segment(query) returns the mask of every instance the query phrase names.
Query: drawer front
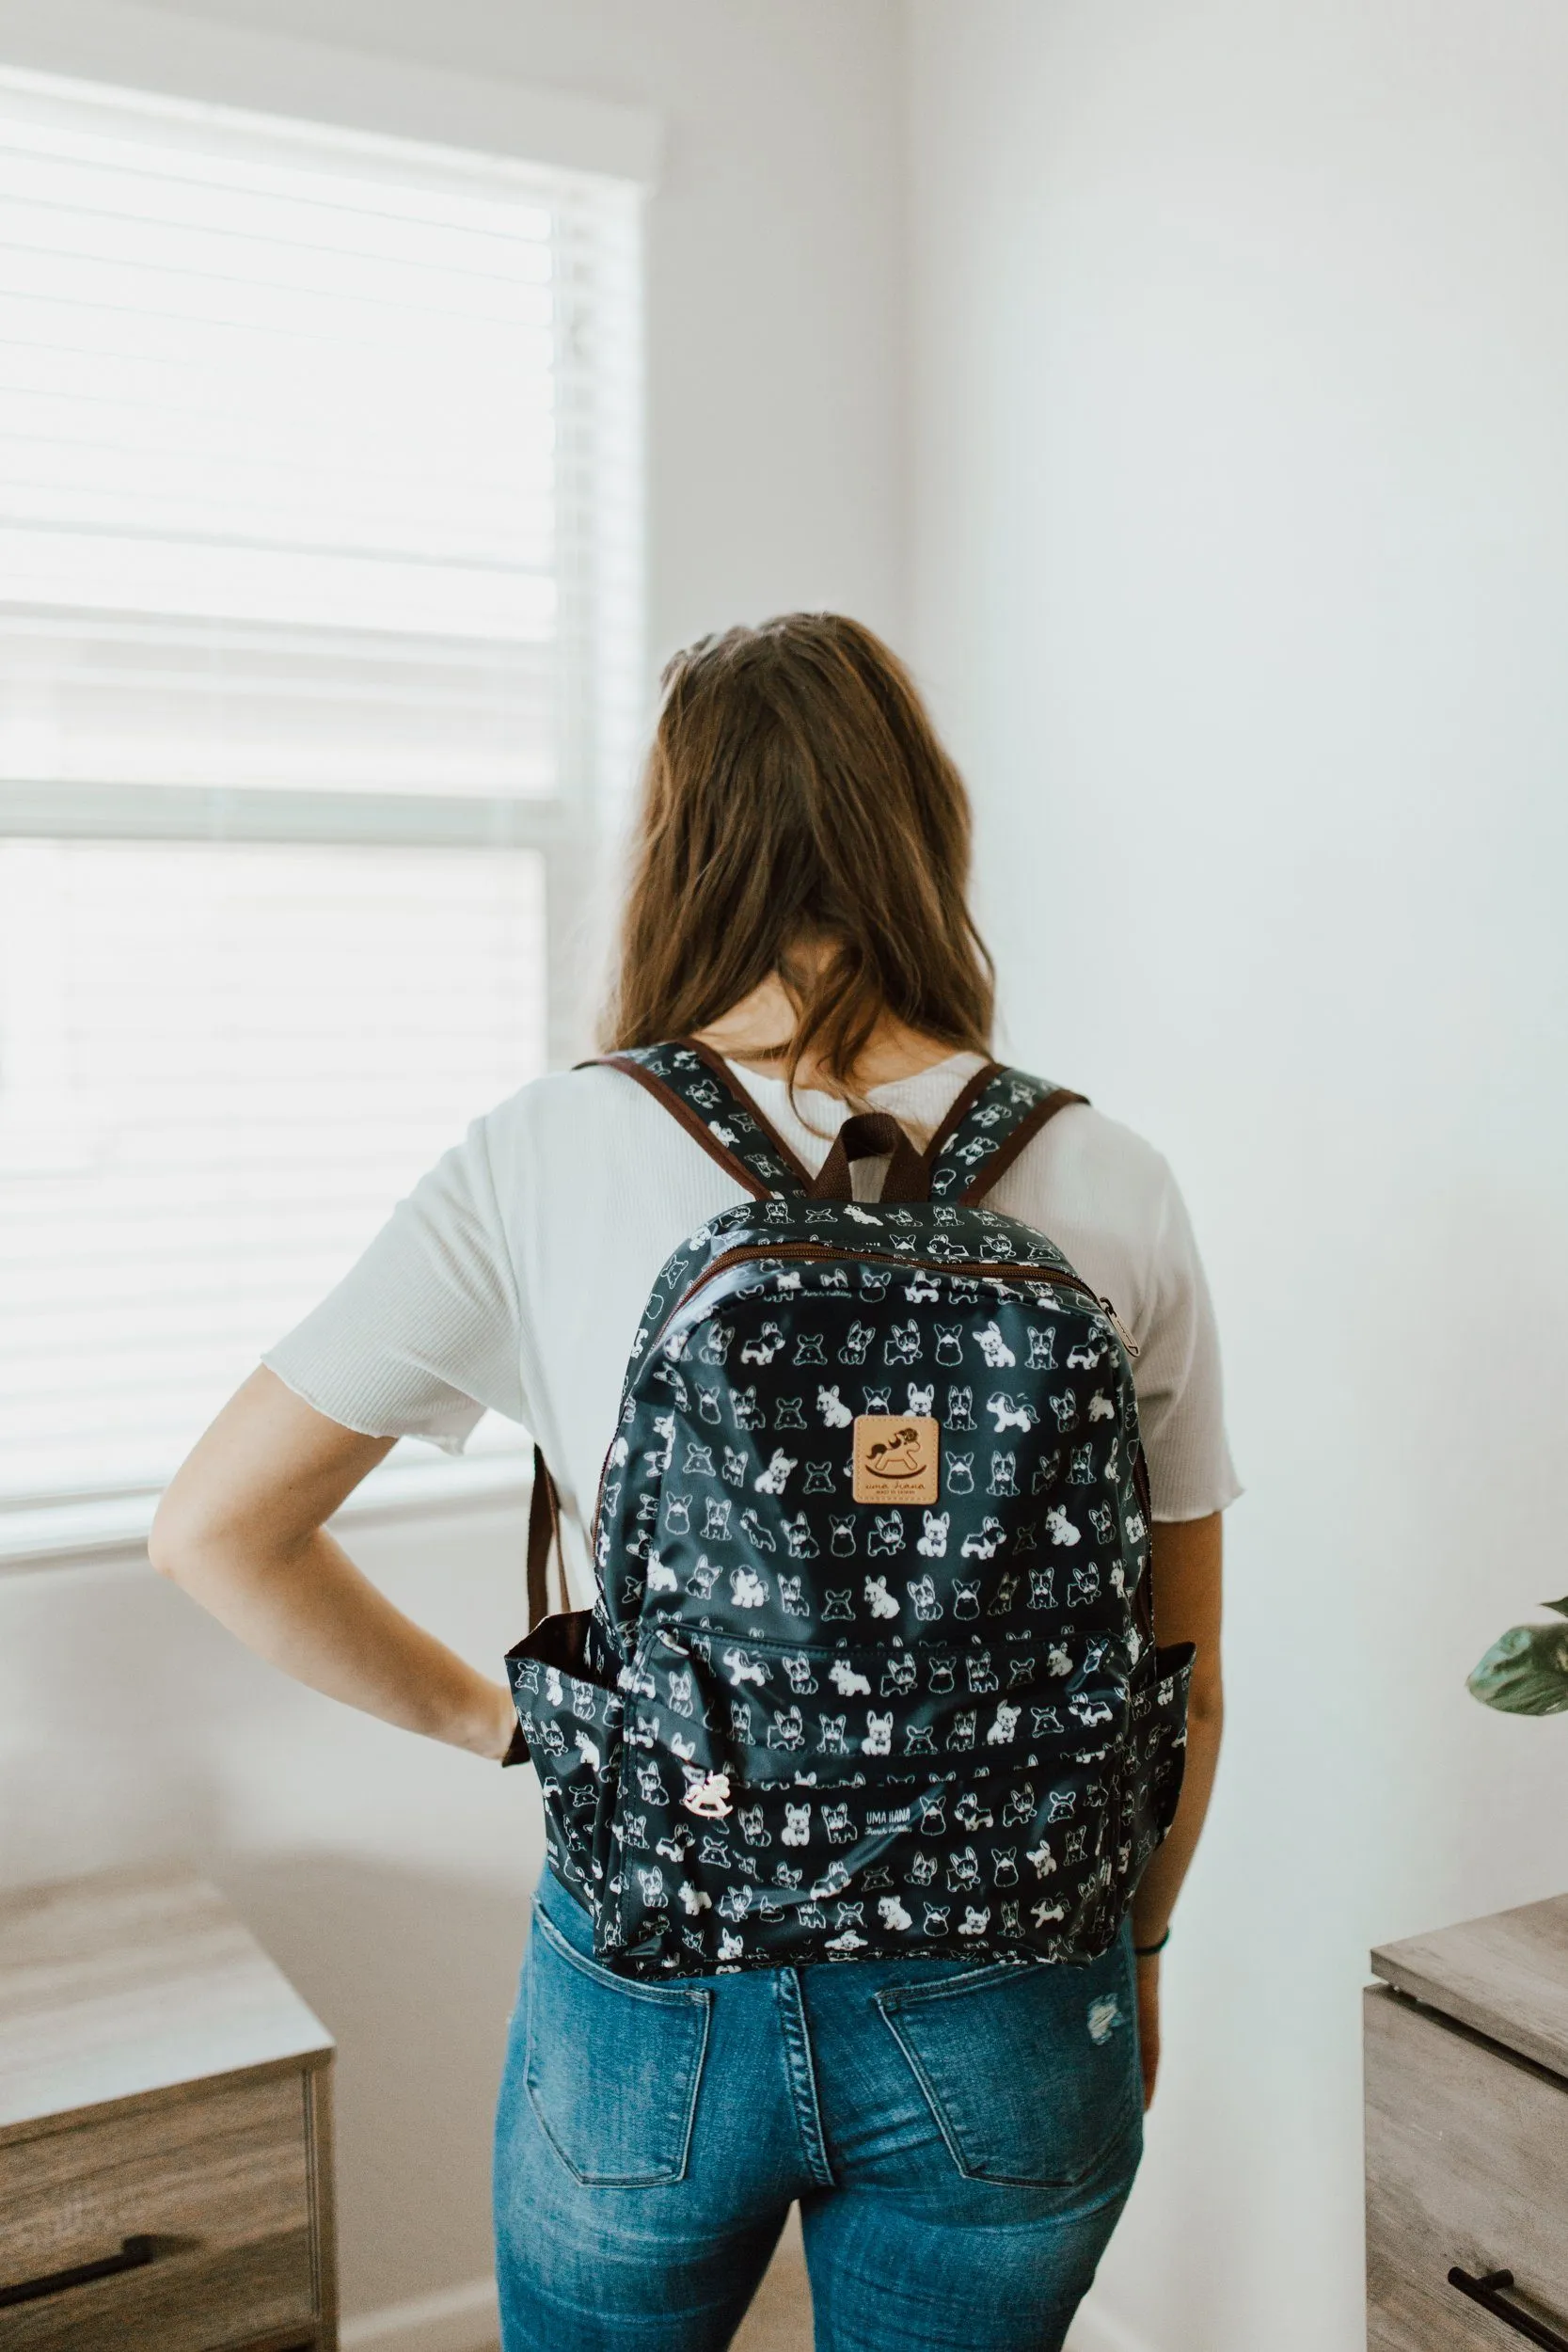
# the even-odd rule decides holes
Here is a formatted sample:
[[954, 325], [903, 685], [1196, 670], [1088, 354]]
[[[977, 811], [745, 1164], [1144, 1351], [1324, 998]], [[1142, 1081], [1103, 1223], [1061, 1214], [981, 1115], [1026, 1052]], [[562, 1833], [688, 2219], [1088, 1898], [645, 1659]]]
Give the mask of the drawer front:
[[0, 2287], [33, 2280], [115, 2255], [127, 2236], [153, 2241], [146, 2265], [0, 2309], [0, 2352], [76, 2352], [101, 2344], [117, 2352], [199, 2352], [262, 2340], [310, 2342], [316, 2307], [305, 2080], [298, 2074], [225, 2087], [0, 2146]]
[[1367, 1993], [1365, 2006], [1369, 2352], [1497, 2352], [1526, 2340], [1448, 2284], [1449, 2267], [1460, 2266], [1474, 2277], [1507, 2269], [1517, 2283], [1507, 2292], [1522, 2312], [1568, 2337], [1568, 2090], [1557, 2079], [1465, 2034], [1383, 1987]]

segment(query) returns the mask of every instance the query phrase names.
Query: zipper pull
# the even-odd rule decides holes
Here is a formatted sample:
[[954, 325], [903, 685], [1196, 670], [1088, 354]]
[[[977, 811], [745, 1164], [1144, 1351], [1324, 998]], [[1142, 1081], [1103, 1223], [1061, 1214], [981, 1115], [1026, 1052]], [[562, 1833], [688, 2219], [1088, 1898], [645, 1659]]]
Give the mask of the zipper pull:
[[1100, 1296], [1098, 1302], [1113, 1327], [1130, 1360], [1136, 1361], [1141, 1354], [1141, 1348], [1122, 1322], [1109, 1297]]

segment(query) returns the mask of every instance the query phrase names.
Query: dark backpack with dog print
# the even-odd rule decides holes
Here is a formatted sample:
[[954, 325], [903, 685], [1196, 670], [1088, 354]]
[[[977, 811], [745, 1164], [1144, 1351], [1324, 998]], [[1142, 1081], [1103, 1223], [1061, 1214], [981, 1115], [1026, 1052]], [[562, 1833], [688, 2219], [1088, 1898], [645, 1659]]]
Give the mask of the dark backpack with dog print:
[[[1112, 1943], [1141, 1871], [1171, 1821], [1180, 1789], [1192, 1650], [1154, 1648], [1148, 1496], [1127, 1338], [1112, 1311], [1041, 1232], [981, 1205], [992, 1182], [1071, 1093], [992, 1064], [975, 1074], [923, 1156], [885, 1114], [848, 1119], [815, 1182], [703, 1048], [679, 1042], [609, 1058], [658, 1098], [752, 1197], [693, 1233], [663, 1267], [635, 1340], [594, 1522], [600, 1593], [593, 1609], [542, 1617], [555, 1491], [538, 1461], [530, 1542], [531, 1634], [508, 1655], [523, 1753], [539, 1771], [553, 1867], [593, 1915], [596, 1956], [619, 1974], [646, 1978], [892, 1955], [1048, 1962], [1087, 1961]], [[888, 1158], [880, 1198], [852, 1199], [851, 1161]]]

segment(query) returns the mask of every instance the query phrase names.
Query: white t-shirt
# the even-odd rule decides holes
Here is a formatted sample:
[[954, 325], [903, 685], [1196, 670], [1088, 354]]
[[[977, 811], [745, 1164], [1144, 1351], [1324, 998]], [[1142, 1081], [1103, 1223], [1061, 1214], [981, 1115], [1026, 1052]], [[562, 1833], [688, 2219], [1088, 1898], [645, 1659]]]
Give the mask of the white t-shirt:
[[[486, 1407], [522, 1423], [543, 1448], [560, 1489], [571, 1604], [588, 1605], [595, 1590], [587, 1532], [604, 1455], [616, 1428], [625, 1367], [647, 1296], [665, 1259], [703, 1221], [747, 1197], [644, 1089], [613, 1070], [593, 1067], [537, 1079], [489, 1112], [419, 1182], [342, 1281], [262, 1359], [293, 1391], [327, 1417], [366, 1435], [421, 1437], [457, 1452]], [[1208, 1289], [1186, 1212], [1166, 1163], [1136, 1135], [1086, 1105], [1069, 1105], [1026, 1146], [987, 1196], [988, 1204], [1047, 1232], [1137, 1340], [1136, 1387], [1156, 1518], [1195, 1519], [1225, 1507], [1239, 1492], [1224, 1429], [1219, 1353]], [[807, 1168], [819, 1168], [847, 1107], [822, 1092], [798, 1089], [796, 1116], [784, 1083], [729, 1066], [733, 1074]], [[922, 1147], [981, 1057], [960, 1053], [913, 1077], [871, 1089], [867, 1102], [893, 1114]]]

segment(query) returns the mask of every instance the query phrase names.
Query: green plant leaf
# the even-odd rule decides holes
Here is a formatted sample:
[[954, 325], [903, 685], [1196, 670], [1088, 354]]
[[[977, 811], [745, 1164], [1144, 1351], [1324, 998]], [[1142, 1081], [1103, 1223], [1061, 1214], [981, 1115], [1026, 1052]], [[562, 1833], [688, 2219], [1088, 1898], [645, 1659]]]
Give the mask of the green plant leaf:
[[1511, 1628], [1489, 1649], [1467, 1678], [1466, 1688], [1480, 1702], [1500, 1711], [1529, 1716], [1545, 1716], [1568, 1709], [1568, 1629], [1559, 1626], [1520, 1625]]

